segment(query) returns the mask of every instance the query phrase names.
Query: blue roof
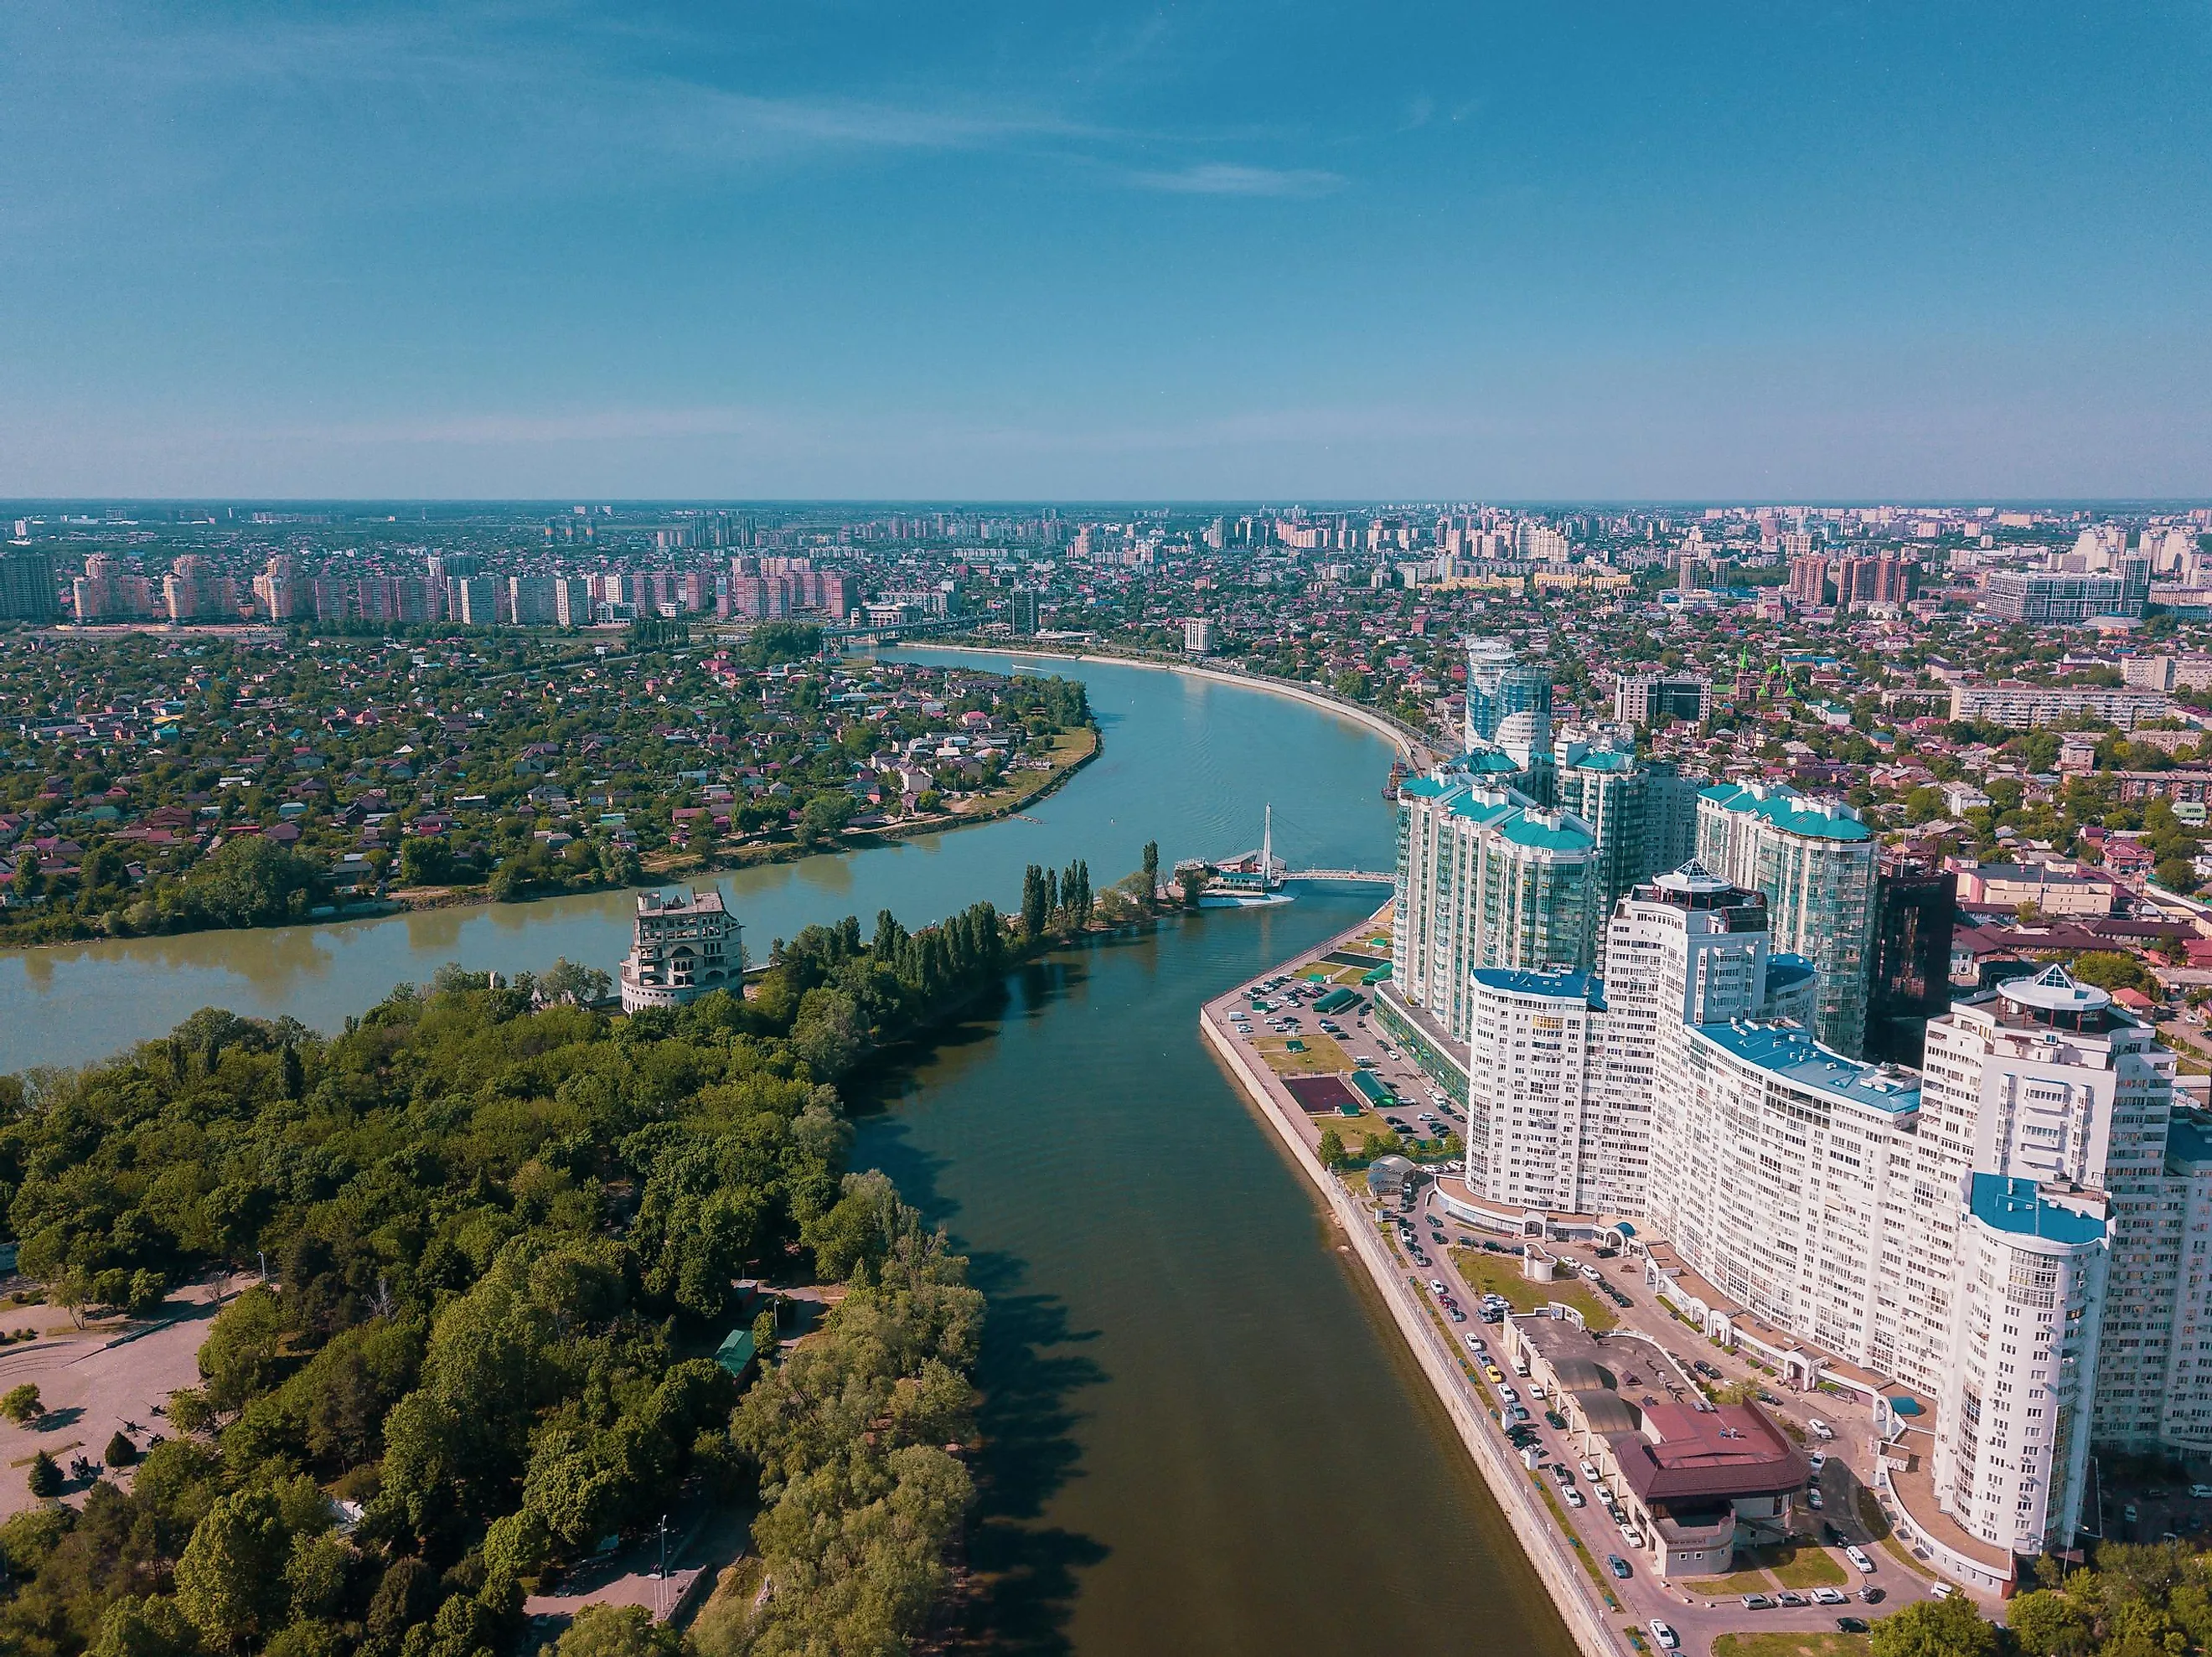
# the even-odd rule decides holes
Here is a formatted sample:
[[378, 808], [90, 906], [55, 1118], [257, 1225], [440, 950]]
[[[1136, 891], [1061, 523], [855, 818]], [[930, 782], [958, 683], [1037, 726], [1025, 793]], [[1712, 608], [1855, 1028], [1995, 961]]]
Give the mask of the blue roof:
[[1769, 956], [1767, 965], [1767, 983], [1770, 994], [1777, 988], [1787, 988], [1816, 976], [1816, 964], [1808, 958], [1790, 953], [1775, 953]]
[[1968, 1203], [1974, 1217], [1994, 1229], [2069, 1245], [2094, 1242], [2104, 1237], [2106, 1229], [2103, 1220], [2040, 1199], [2035, 1181], [1990, 1174], [1972, 1174]]
[[1401, 781], [1399, 791], [1401, 795], [1412, 795], [1423, 798], [1439, 798], [1447, 792], [1448, 785], [1428, 777], [1409, 777]]
[[1579, 998], [1592, 1011], [1606, 1011], [1602, 982], [1594, 974], [1568, 970], [1534, 972], [1501, 968], [1477, 968], [1472, 976], [1485, 987], [1507, 992], [1558, 998]]
[[1695, 1031], [1734, 1055], [1796, 1085], [1843, 1099], [1861, 1107], [1898, 1115], [1917, 1109], [1922, 1100], [1917, 1078], [1910, 1072], [1889, 1071], [1849, 1059], [1816, 1043], [1801, 1027], [1791, 1024], [1740, 1023], [1698, 1026]]
[[1786, 789], [1770, 790], [1763, 799], [1745, 786], [1721, 784], [1700, 791], [1700, 798], [1712, 801], [1731, 812], [1753, 812], [1786, 831], [1808, 837], [1844, 841], [1863, 841], [1872, 839], [1872, 829], [1850, 816], [1817, 809], [1794, 791]]

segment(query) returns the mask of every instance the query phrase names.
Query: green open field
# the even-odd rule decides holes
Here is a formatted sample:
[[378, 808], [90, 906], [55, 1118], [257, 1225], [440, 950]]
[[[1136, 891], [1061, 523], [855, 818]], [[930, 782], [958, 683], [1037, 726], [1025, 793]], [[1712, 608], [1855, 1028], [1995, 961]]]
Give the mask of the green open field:
[[1871, 1649], [1870, 1636], [1814, 1631], [1796, 1632], [1726, 1633], [1717, 1637], [1712, 1647], [1714, 1657], [1865, 1657]]
[[1850, 1579], [1843, 1567], [1824, 1550], [1814, 1546], [1783, 1544], [1761, 1549], [1746, 1559], [1747, 1568], [1723, 1578], [1701, 1580], [1686, 1584], [1692, 1592], [1716, 1598], [1758, 1592], [1773, 1593], [1779, 1588], [1807, 1589], [1820, 1587], [1842, 1587]]
[[[1350, 1071], [1353, 1067], [1350, 1058], [1335, 1041], [1323, 1034], [1291, 1036], [1270, 1035], [1256, 1039], [1254, 1049], [1273, 1073], [1279, 1075], [1336, 1075]], [[1304, 1052], [1288, 1052], [1287, 1044], [1293, 1040], [1301, 1042]]]
[[1595, 1334], [1609, 1331], [1619, 1322], [1616, 1310], [1579, 1278], [1563, 1277], [1550, 1284], [1530, 1283], [1521, 1275], [1519, 1257], [1494, 1254], [1482, 1250], [1454, 1248], [1451, 1256], [1470, 1289], [1479, 1293], [1493, 1292], [1503, 1296], [1519, 1312], [1534, 1312], [1544, 1304], [1554, 1302], [1573, 1307], [1582, 1314], [1589, 1331]]

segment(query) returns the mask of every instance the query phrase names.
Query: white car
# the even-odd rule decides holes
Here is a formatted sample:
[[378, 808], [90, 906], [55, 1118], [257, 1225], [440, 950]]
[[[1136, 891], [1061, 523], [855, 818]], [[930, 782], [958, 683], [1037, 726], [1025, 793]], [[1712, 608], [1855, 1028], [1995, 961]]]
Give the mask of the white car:
[[1441, 1280], [1432, 1279], [1429, 1284], [1430, 1289], [1434, 1295], [1442, 1296], [1448, 1292], [1446, 1284]]
[[1578, 1466], [1580, 1471], [1585, 1478], [1595, 1484], [1601, 1480], [1601, 1472], [1593, 1461], [1586, 1458], [1579, 1460]]
[[1833, 1587], [1824, 1587], [1814, 1590], [1811, 1596], [1815, 1603], [1825, 1605], [1842, 1605], [1850, 1603], [1848, 1597]]
[[1844, 1550], [1847, 1557], [1853, 1565], [1865, 1574], [1873, 1574], [1875, 1569], [1875, 1563], [1862, 1548], [1856, 1545], [1848, 1545]]
[[1671, 1650], [1679, 1648], [1680, 1638], [1671, 1626], [1662, 1619], [1655, 1618], [1647, 1625], [1654, 1641], [1663, 1649]]
[[1808, 1455], [1808, 1463], [1811, 1474], [1816, 1478], [1820, 1476], [1826, 1465], [1826, 1457], [1823, 1452], [1814, 1451]]
[[1520, 1395], [1517, 1390], [1510, 1384], [1503, 1384], [1498, 1389], [1499, 1397], [1507, 1404], [1516, 1404], [1520, 1402]]

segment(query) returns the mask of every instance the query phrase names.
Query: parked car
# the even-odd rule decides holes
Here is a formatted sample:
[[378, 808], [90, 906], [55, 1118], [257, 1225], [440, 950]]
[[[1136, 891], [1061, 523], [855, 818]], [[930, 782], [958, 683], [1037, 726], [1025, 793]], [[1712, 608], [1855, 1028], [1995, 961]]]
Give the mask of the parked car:
[[1856, 1545], [1847, 1545], [1844, 1550], [1847, 1557], [1853, 1565], [1864, 1574], [1872, 1575], [1875, 1569], [1875, 1563], [1862, 1548]]
[[1814, 1603], [1824, 1605], [1842, 1605], [1849, 1603], [1847, 1596], [1832, 1587], [1822, 1587], [1813, 1591], [1813, 1597]]
[[1741, 1595], [1741, 1602], [1743, 1608], [1748, 1611], [1763, 1611], [1775, 1608], [1776, 1601], [1763, 1593], [1751, 1593]]
[[1654, 1641], [1662, 1649], [1672, 1650], [1679, 1648], [1680, 1640], [1673, 1628], [1661, 1618], [1651, 1618], [1647, 1625]]
[[1836, 1618], [1836, 1625], [1838, 1632], [1848, 1634], [1864, 1634], [1869, 1632], [1869, 1624], [1865, 1619], [1853, 1616], [1845, 1616]]
[[1863, 1587], [1857, 1592], [1857, 1597], [1863, 1602], [1869, 1605], [1881, 1603], [1886, 1597], [1886, 1590], [1881, 1587], [1869, 1585]]

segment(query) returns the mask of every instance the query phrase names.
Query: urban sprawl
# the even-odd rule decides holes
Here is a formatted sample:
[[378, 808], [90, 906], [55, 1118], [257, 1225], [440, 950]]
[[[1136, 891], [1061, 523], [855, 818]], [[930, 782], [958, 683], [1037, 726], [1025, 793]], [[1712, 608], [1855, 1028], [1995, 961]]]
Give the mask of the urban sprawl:
[[[1417, 746], [1393, 780], [1400, 825], [1389, 975], [1374, 988], [1375, 1018], [1465, 1112], [1464, 1159], [1437, 1181], [1449, 1216], [1492, 1238], [1608, 1245], [1639, 1259], [1676, 1317], [1792, 1386], [1841, 1391], [1872, 1411], [1891, 1508], [1919, 1557], [1976, 1588], [2008, 1591], [2027, 1557], [2067, 1552], [2094, 1528], [2098, 1457], [2212, 1453], [2212, 1077], [2202, 1010], [2212, 998], [2212, 511], [2148, 507], [1508, 507], [1440, 502], [1382, 507], [471, 509], [24, 509], [0, 568], [0, 759], [13, 792], [0, 833], [10, 919], [101, 880], [126, 919], [242, 828], [322, 855], [300, 878], [381, 895], [410, 841], [444, 841], [512, 896], [557, 880], [639, 879], [634, 856], [704, 834], [840, 835], [921, 815], [1042, 755], [1082, 708], [1002, 703], [971, 683], [822, 683], [900, 717], [857, 735], [791, 679], [833, 673], [842, 647], [915, 636], [1215, 665], [1342, 698], [1388, 718]], [[637, 659], [630, 676], [576, 681], [594, 738], [511, 718], [514, 750], [452, 757], [503, 649], [569, 660], [600, 631]], [[1775, 1491], [1647, 1502], [1644, 1535], [1661, 1569], [1779, 1530]], [[470, 687], [404, 754], [380, 738], [326, 754], [343, 685], [402, 701], [467, 652]], [[774, 672], [742, 706], [619, 726], [623, 705]], [[251, 725], [252, 773], [159, 763], [222, 720]], [[684, 751], [618, 798], [601, 750], [675, 731]], [[125, 640], [145, 670], [132, 686], [50, 671], [60, 653]], [[747, 659], [746, 640], [798, 621], [805, 649]], [[521, 828], [471, 833], [467, 809], [520, 805]], [[681, 904], [652, 917], [663, 930], [704, 924]]]

